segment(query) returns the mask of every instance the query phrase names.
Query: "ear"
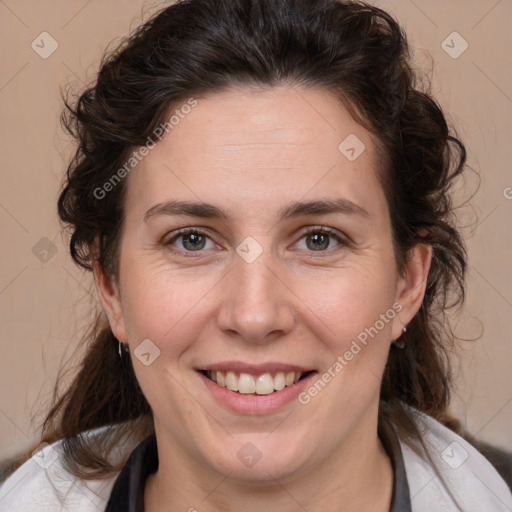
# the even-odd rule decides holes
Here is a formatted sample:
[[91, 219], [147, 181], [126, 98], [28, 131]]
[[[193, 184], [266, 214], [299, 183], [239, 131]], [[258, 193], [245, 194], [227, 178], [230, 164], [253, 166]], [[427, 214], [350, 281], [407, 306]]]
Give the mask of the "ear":
[[408, 324], [419, 310], [423, 300], [426, 288], [427, 280], [432, 258], [432, 248], [430, 245], [419, 243], [408, 252], [406, 264], [403, 275], [398, 279], [396, 302], [400, 303], [402, 307], [399, 314], [395, 318], [392, 330], [392, 340], [398, 339], [402, 333], [402, 328]]
[[111, 330], [116, 338], [123, 343], [127, 343], [127, 336], [118, 285], [114, 276], [102, 268], [98, 260], [99, 248], [97, 241], [89, 246], [89, 252], [91, 259], [95, 284], [102, 307], [108, 318]]

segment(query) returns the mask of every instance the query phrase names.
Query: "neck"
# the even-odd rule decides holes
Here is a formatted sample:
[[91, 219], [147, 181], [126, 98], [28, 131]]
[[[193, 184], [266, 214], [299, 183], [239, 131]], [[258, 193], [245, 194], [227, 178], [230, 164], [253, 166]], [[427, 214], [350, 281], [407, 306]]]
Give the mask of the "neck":
[[218, 512], [228, 510], [243, 510], [247, 512], [260, 512], [277, 509], [283, 512], [295, 512], [300, 509], [316, 512], [331, 510], [354, 512], [362, 510], [370, 512], [389, 512], [393, 486], [393, 468], [375, 429], [374, 433], [362, 432], [343, 449], [338, 451], [306, 475], [295, 478], [291, 476], [285, 481], [269, 477], [268, 481], [256, 483], [243, 481], [215, 472], [209, 473], [192, 461], [180, 461], [166, 457], [167, 449], [164, 443], [158, 442], [159, 469], [147, 479], [144, 499], [146, 512], [160, 512], [171, 510], [184, 510], [192, 512]]

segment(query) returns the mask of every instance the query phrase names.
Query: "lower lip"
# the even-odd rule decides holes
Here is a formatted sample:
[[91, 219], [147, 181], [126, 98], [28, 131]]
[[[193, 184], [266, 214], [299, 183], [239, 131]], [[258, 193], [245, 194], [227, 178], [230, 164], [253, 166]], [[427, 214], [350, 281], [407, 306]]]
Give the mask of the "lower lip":
[[237, 392], [232, 391], [225, 387], [222, 387], [200, 372], [197, 372], [208, 389], [217, 400], [237, 413], [258, 415], [271, 413], [278, 410], [298, 397], [303, 390], [310, 385], [317, 372], [313, 372], [308, 375], [294, 384], [286, 387], [281, 390], [265, 395], [242, 394]]

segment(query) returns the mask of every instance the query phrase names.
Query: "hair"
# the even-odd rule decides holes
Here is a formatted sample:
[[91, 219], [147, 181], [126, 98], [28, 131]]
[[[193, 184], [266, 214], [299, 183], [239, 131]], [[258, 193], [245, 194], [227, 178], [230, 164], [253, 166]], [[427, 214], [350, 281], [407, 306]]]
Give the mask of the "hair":
[[[449, 359], [456, 339], [446, 314], [449, 309], [464, 302], [466, 251], [456, 224], [450, 189], [465, 167], [466, 152], [423, 79], [413, 71], [406, 35], [394, 18], [381, 9], [359, 1], [305, 0], [182, 0], [158, 12], [123, 41], [117, 49], [105, 55], [96, 81], [73, 102], [66, 98], [61, 121], [78, 145], [69, 166], [58, 202], [59, 218], [70, 231], [70, 253], [76, 264], [91, 271], [90, 244], [98, 242], [97, 260], [104, 271], [117, 278], [118, 249], [123, 225], [123, 208], [127, 179], [122, 179], [100, 200], [96, 193], [126, 162], [134, 148], [143, 145], [174, 108], [191, 98], [234, 88], [265, 88], [283, 85], [315, 88], [333, 93], [359, 123], [373, 133], [382, 157], [379, 178], [388, 202], [397, 269], [403, 273], [410, 250], [420, 242], [432, 246], [432, 258], [424, 300], [403, 337], [406, 348], [391, 347], [382, 381], [378, 423], [391, 420], [404, 440], [418, 453], [415, 441], [422, 442], [411, 407], [444, 422], [452, 381]], [[141, 440], [154, 431], [151, 409], [138, 385], [129, 355], [118, 356], [118, 344], [103, 314], [99, 314], [84, 339], [86, 353], [71, 384], [61, 393], [55, 392], [53, 404], [42, 427], [45, 441], [63, 440], [67, 464], [75, 474], [85, 478], [104, 476], [122, 467], [109, 462], [106, 457], [125, 435]], [[100, 444], [91, 444], [82, 434], [91, 429], [109, 426]]]

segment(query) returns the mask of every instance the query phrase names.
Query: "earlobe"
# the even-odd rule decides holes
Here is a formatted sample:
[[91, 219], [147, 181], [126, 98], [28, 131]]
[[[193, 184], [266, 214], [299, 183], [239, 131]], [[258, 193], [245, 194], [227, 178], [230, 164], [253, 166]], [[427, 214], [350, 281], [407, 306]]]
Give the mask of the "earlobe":
[[397, 339], [401, 336], [403, 327], [409, 323], [419, 310], [423, 301], [432, 257], [432, 248], [430, 245], [419, 243], [409, 251], [404, 274], [399, 280], [397, 291], [397, 301], [403, 306], [393, 326], [393, 339]]
[[105, 271], [100, 264], [97, 257], [97, 249], [95, 245], [90, 247], [91, 263], [93, 270], [95, 284], [103, 310], [106, 314], [112, 331], [115, 337], [123, 343], [127, 343], [127, 338], [119, 291], [115, 278], [112, 274]]

